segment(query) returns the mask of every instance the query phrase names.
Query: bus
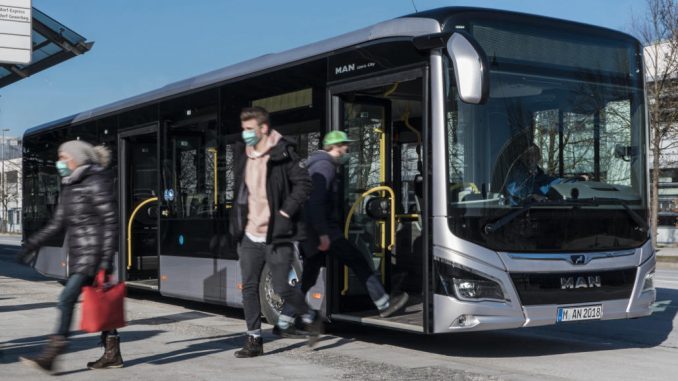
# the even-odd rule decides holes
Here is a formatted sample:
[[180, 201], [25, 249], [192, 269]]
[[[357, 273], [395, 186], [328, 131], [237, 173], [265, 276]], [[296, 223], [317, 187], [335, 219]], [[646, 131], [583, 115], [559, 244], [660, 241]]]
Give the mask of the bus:
[[[345, 236], [359, 247], [390, 293], [409, 292], [411, 301], [401, 315], [381, 319], [354, 274], [330, 258], [306, 299], [328, 319], [429, 334], [565, 324], [569, 321], [623, 319], [649, 315], [657, 294], [653, 282], [656, 258], [648, 230], [648, 134], [641, 44], [634, 37], [612, 30], [562, 20], [512, 12], [465, 7], [449, 7], [410, 14], [306, 46], [263, 56], [168, 85], [149, 92], [31, 128], [25, 132], [23, 159], [24, 236], [29, 236], [48, 221], [59, 195], [59, 180], [54, 165], [59, 144], [72, 138], [108, 146], [115, 154], [112, 169], [116, 179], [120, 224], [117, 277], [132, 287], [156, 290], [163, 296], [241, 307], [241, 277], [235, 243], [228, 233], [228, 214], [234, 199], [233, 174], [234, 144], [240, 140], [239, 111], [244, 107], [263, 106], [271, 113], [272, 127], [294, 142], [302, 158], [319, 148], [323, 135], [332, 130], [344, 130], [352, 140], [351, 157], [340, 173]], [[35, 268], [59, 280], [68, 277], [64, 234], [41, 249]], [[538, 153], [538, 175], [549, 183], [517, 192], [516, 172], [528, 151]], [[265, 267], [260, 287], [262, 310], [268, 322], [275, 322], [282, 301], [271, 288], [270, 271]], [[301, 269], [298, 262], [290, 272], [290, 285], [298, 281]]]

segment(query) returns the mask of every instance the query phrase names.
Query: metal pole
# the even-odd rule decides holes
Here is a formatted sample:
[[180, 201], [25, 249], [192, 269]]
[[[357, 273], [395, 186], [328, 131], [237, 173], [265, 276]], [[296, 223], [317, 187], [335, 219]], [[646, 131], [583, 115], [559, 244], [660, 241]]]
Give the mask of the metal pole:
[[0, 181], [2, 188], [1, 192], [2, 202], [2, 211], [0, 212], [2, 216], [2, 233], [6, 232], [7, 228], [7, 220], [6, 222], [7, 215], [6, 211], [8, 202], [5, 198], [6, 197], [5, 180], [4, 166], [5, 162], [4, 148], [6, 143], [5, 138], [5, 132], [10, 130], [6, 128], [2, 130], [2, 144], [0, 153], [2, 164], [0, 175]]

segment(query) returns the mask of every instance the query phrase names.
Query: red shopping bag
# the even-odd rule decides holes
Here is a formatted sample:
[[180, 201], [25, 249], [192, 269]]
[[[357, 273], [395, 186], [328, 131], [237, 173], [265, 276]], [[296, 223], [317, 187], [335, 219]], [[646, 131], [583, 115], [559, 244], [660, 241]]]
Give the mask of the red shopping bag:
[[85, 286], [82, 290], [83, 297], [82, 306], [82, 317], [80, 327], [83, 331], [92, 333], [120, 328], [126, 325], [124, 314], [124, 299], [126, 295], [126, 290], [124, 282], [118, 283], [108, 288], [104, 288], [105, 273], [102, 269], [97, 275], [93, 286]]

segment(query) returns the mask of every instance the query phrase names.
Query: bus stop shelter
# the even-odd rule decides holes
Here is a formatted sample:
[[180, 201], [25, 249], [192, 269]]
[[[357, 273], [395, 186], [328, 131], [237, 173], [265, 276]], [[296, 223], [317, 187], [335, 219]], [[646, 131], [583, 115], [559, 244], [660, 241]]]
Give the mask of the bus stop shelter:
[[31, 62], [27, 64], [0, 63], [0, 88], [4, 87], [36, 73], [56, 65], [71, 58], [85, 53], [91, 49], [94, 43], [86, 41], [84, 37], [37, 9], [32, 7], [32, 18], [31, 43], [32, 47]]

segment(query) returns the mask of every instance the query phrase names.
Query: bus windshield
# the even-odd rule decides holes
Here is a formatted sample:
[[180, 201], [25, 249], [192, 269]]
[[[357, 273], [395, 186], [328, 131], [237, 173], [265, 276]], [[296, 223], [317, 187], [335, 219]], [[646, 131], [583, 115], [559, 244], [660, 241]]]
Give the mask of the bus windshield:
[[[647, 241], [647, 208], [644, 103], [640, 59], [635, 59], [639, 48], [631, 40], [623, 43], [617, 39], [585, 37], [580, 50], [590, 50], [579, 59], [556, 56], [564, 50], [577, 48], [577, 36], [560, 31], [549, 34], [536, 27], [520, 26], [519, 33], [508, 33], [512, 25], [482, 26], [465, 24], [485, 50], [490, 62], [490, 90], [488, 102], [479, 106], [460, 102], [454, 89], [452, 68], [448, 61], [447, 74], [448, 88], [446, 110], [449, 225], [455, 235], [498, 251], [537, 252], [614, 250], [637, 247]], [[554, 56], [540, 52], [538, 47], [548, 45], [553, 50]]]

